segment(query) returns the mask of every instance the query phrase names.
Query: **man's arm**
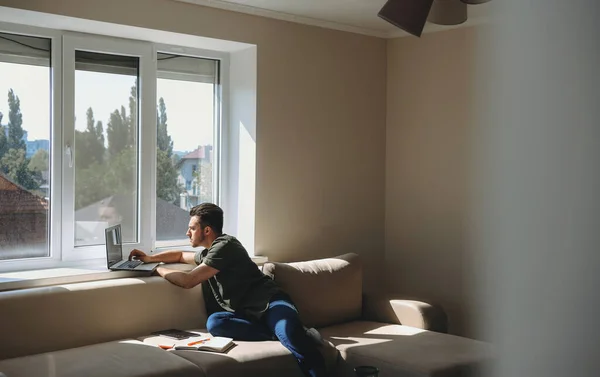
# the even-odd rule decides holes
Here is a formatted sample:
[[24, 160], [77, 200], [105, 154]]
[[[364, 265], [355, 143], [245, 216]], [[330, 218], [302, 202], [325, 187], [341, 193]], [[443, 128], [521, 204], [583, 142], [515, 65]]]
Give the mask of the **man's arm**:
[[166, 251], [153, 255], [149, 256], [140, 250], [135, 249], [130, 252], [129, 259], [131, 261], [132, 257], [136, 257], [146, 263], [162, 262], [165, 263], [179, 263], [196, 264], [194, 258], [195, 253], [176, 250], [172, 250]]
[[170, 282], [178, 286], [186, 289], [190, 289], [214, 276], [220, 271], [203, 263], [191, 271], [187, 272], [173, 270], [163, 267], [158, 267], [156, 271], [158, 274]]

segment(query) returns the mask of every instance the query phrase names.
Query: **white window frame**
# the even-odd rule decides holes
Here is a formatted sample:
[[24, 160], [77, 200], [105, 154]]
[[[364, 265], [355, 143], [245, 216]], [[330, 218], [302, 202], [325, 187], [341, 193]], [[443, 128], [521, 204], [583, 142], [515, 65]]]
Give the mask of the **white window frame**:
[[[161, 53], [198, 58], [218, 60], [214, 97], [215, 101], [214, 105], [213, 134], [213, 191], [215, 199], [215, 204], [222, 205], [223, 201], [222, 192], [222, 186], [224, 182], [223, 163], [223, 156], [227, 155], [227, 143], [223, 142], [228, 126], [226, 114], [228, 114], [228, 93], [227, 89], [229, 86], [229, 54], [202, 49], [162, 44], [154, 44], [154, 57]], [[156, 241], [156, 188], [154, 188], [154, 195], [150, 204], [153, 214], [151, 218], [153, 233], [152, 244], [157, 251], [165, 250], [175, 247], [179, 249], [190, 249], [188, 240], [183, 237], [178, 240]], [[186, 229], [182, 229], [182, 234], [185, 230]]]
[[[70, 145], [73, 154], [75, 133], [74, 120], [75, 86], [75, 51], [84, 51], [138, 57], [139, 61], [138, 78], [139, 105], [137, 159], [138, 164], [137, 233], [136, 242], [124, 244], [127, 248], [147, 249], [151, 246], [149, 234], [150, 228], [147, 221], [142, 221], [152, 215], [148, 206], [141, 204], [149, 202], [152, 182], [151, 172], [155, 170], [155, 165], [150, 158], [141, 158], [143, 151], [151, 150], [156, 143], [156, 134], [148, 131], [156, 129], [156, 111], [155, 107], [156, 85], [156, 61], [152, 54], [153, 50], [151, 43], [97, 36], [81, 35], [73, 33], [65, 33], [63, 37], [63, 149], [66, 152]], [[97, 259], [101, 259], [106, 257], [104, 245], [87, 246], [76, 247], [74, 238], [75, 218], [74, 204], [75, 196], [74, 164], [71, 164], [71, 158], [65, 153], [63, 167], [63, 215], [62, 230], [63, 240], [62, 261]]]
[[36, 37], [45, 38], [51, 40], [50, 69], [50, 109], [51, 113], [50, 122], [50, 197], [48, 231], [48, 238], [49, 256], [4, 260], [0, 262], [0, 270], [12, 271], [18, 269], [40, 269], [55, 266], [61, 261], [61, 232], [55, 230], [62, 221], [61, 204], [62, 194], [61, 188], [62, 176], [62, 153], [58, 153], [62, 150], [62, 111], [61, 107], [62, 89], [62, 33], [59, 31], [29, 26], [0, 22], [0, 31], [4, 33]]
[[223, 196], [226, 191], [227, 177], [228, 135], [229, 53], [138, 40], [109, 37], [96, 34], [85, 34], [0, 22], [0, 32], [51, 39], [51, 123], [50, 160], [51, 168], [49, 224], [49, 257], [14, 259], [0, 261], [0, 272], [35, 270], [56, 267], [103, 266], [106, 258], [104, 245], [75, 247], [74, 169], [69, 166], [69, 159], [65, 153], [67, 145], [73, 146], [75, 131], [74, 124], [75, 50], [140, 57], [138, 83], [139, 89], [138, 154], [138, 242], [125, 244], [123, 250], [125, 257], [130, 248], [139, 248], [152, 253], [156, 243], [156, 153], [157, 133], [156, 114], [157, 52], [218, 60], [217, 84], [215, 88], [215, 123], [213, 145], [214, 160], [213, 175], [215, 202], [220, 204], [226, 202]]

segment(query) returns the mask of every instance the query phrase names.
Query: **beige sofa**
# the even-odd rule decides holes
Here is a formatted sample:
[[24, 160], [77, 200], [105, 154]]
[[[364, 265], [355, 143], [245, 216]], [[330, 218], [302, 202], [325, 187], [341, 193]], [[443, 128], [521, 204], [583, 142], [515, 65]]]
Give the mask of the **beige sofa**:
[[[189, 290], [181, 289], [158, 277], [134, 277], [120, 279], [0, 292], [0, 372], [9, 377], [144, 377], [174, 376], [181, 377], [262, 376], [301, 376], [294, 358], [279, 342], [236, 342], [236, 346], [226, 354], [191, 351], [166, 351], [140, 341], [153, 331], [169, 328], [200, 330], [205, 328], [206, 314], [200, 286]], [[423, 302], [366, 297], [362, 293], [362, 268], [358, 255], [348, 254], [339, 257], [299, 263], [266, 263], [262, 269], [284, 287], [295, 301], [305, 323], [318, 328], [331, 345], [321, 348], [333, 376], [353, 376], [353, 367], [359, 365], [374, 365], [380, 369], [380, 376], [434, 377], [456, 377], [476, 374], [481, 364], [490, 358], [489, 344], [428, 330], [445, 331], [447, 319], [441, 310]]]

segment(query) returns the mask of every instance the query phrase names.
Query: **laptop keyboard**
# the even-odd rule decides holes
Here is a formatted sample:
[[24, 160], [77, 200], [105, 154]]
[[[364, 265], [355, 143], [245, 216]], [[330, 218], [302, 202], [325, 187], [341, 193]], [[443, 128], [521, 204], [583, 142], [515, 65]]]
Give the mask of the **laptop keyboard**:
[[134, 260], [130, 261], [127, 261], [120, 265], [119, 264], [119, 268], [134, 268], [138, 266], [143, 263], [142, 261]]

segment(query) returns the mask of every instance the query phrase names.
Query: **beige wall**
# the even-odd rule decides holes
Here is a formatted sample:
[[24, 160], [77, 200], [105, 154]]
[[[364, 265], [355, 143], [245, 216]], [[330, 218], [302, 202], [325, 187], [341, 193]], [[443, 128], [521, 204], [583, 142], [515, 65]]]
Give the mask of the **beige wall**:
[[387, 131], [386, 158], [386, 223], [385, 254], [388, 284], [394, 291], [433, 300], [442, 304], [449, 314], [452, 333], [472, 335], [469, 312], [474, 304], [473, 291], [470, 281], [475, 271], [472, 267], [473, 254], [469, 245], [470, 155], [472, 123], [472, 91], [475, 63], [475, 45], [478, 28], [467, 28], [426, 35], [421, 38], [401, 38], [388, 41]]
[[384, 215], [386, 40], [235, 13], [167, 0], [0, 0], [0, 5], [109, 22], [251, 43], [258, 46], [256, 250], [272, 260], [298, 260], [335, 255], [351, 251], [362, 253], [367, 263], [367, 286], [375, 286], [378, 275], [375, 269], [383, 259]]

